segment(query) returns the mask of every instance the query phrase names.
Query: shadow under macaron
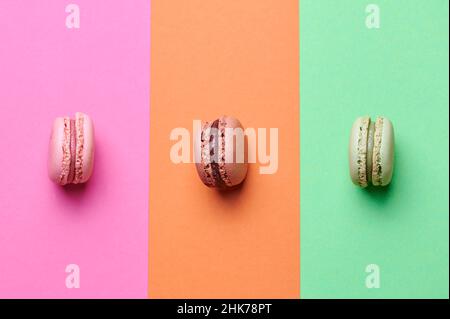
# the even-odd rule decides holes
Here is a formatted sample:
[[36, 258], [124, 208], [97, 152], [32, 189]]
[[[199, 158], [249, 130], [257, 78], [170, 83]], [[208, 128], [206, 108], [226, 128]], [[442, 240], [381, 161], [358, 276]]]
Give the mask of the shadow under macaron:
[[385, 186], [373, 186], [370, 182], [367, 187], [359, 190], [362, 196], [367, 200], [371, 201], [376, 206], [381, 208], [385, 208], [390, 205], [395, 197], [397, 190], [398, 185], [396, 177], [401, 168], [398, 164], [397, 158], [399, 151], [401, 154], [401, 150], [396, 144], [396, 149], [394, 155], [394, 169], [393, 174], [391, 180], [389, 184]]
[[231, 188], [223, 189], [214, 189], [214, 194], [218, 201], [224, 206], [234, 211], [239, 211], [240, 204], [244, 199], [244, 194], [246, 190], [248, 182], [247, 182], [250, 177], [251, 179], [251, 170], [249, 166], [246, 177], [243, 182]]
[[96, 146], [94, 161], [94, 168], [92, 174], [87, 182], [79, 184], [68, 184], [63, 186], [54, 184], [55, 193], [56, 191], [59, 195], [56, 197], [62, 206], [67, 211], [74, 211], [78, 214], [85, 210], [82, 208], [89, 204], [90, 200], [92, 199], [93, 193], [97, 187], [95, 186], [98, 182], [98, 172], [95, 168], [98, 163], [102, 161], [102, 155], [101, 148]]

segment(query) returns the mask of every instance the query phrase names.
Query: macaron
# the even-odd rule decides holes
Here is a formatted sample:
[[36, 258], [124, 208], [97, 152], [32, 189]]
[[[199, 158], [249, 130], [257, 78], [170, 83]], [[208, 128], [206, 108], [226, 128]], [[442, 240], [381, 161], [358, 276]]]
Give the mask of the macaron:
[[94, 129], [92, 120], [89, 116], [81, 112], [77, 112], [74, 119], [67, 117], [59, 117], [54, 120], [49, 146], [48, 161], [48, 174], [50, 179], [57, 184], [63, 186], [69, 184], [79, 184], [87, 182], [92, 175], [94, 162]]
[[372, 121], [369, 116], [364, 116], [356, 119], [351, 130], [349, 146], [349, 166], [351, 179], [354, 184], [364, 188], [371, 184], [375, 186], [386, 186], [391, 182], [394, 164], [394, 132], [392, 123], [387, 117], [377, 117], [375, 121]]
[[246, 177], [248, 167], [244, 131], [242, 124], [236, 118], [229, 116], [223, 116], [211, 121], [202, 122], [201, 129], [195, 132], [194, 141], [194, 154], [197, 172], [201, 180], [206, 186], [223, 190], [234, 188], [243, 182]]

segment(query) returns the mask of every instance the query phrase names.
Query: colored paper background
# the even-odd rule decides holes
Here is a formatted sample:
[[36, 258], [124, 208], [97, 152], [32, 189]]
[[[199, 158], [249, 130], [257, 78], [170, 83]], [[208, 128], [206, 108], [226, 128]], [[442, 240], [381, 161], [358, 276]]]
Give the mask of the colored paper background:
[[[448, 125], [448, 1], [376, 1], [380, 9], [381, 29], [366, 29], [365, 22], [367, 1], [302, 0], [300, 4], [300, 20], [301, 166], [301, 295], [305, 298], [421, 298], [448, 298], [449, 241], [448, 162], [449, 146]], [[385, 115], [393, 121], [396, 137], [396, 161], [393, 180], [389, 188], [368, 190], [356, 188], [350, 181], [347, 164], [347, 151], [350, 128], [355, 118], [367, 114], [372, 116]], [[366, 289], [366, 266], [373, 263], [380, 267], [380, 289]]]
[[[0, 166], [2, 170], [0, 188], [0, 298], [80, 298], [103, 297], [143, 298], [147, 297], [148, 189], [150, 4], [148, 0], [123, 1], [77, 0], [81, 13], [81, 29], [66, 29], [65, 1], [32, 1], [2, 0], [0, 4], [0, 115], [2, 121], [0, 128]], [[46, 162], [49, 138], [53, 120], [56, 116], [73, 115], [77, 111], [84, 111], [93, 117], [96, 131], [96, 149], [95, 170], [91, 180], [85, 187], [62, 188], [52, 184], [47, 176]], [[80, 289], [66, 289], [66, 265], [76, 263], [80, 268]]]
[[[253, 0], [249, 1], [186, 1], [152, 1], [152, 8], [150, 183], [149, 292], [150, 298], [299, 298], [299, 142], [298, 113], [299, 109], [298, 38], [298, 1]], [[246, 128], [279, 128], [279, 169], [274, 175], [259, 175], [259, 164], [251, 164], [246, 181], [239, 190], [223, 193], [205, 187], [198, 177], [194, 164], [173, 164], [169, 156], [171, 146], [176, 143], [169, 138], [172, 129], [180, 127], [192, 131], [192, 120], [212, 120], [223, 114], [237, 116]]]
[[[150, 119], [150, 1], [76, 0], [81, 10], [81, 29], [72, 31], [65, 27], [65, 3], [55, 0], [1, 0], [0, 5], [0, 168], [0, 298], [296, 298], [308, 298], [448, 298], [448, 212], [448, 0], [379, 0], [382, 28], [369, 30], [365, 25], [367, 1], [357, 0], [301, 0], [299, 9], [298, 1], [252, 0], [240, 1], [162, 0], [152, 1], [152, 102]], [[223, 114], [238, 116], [246, 128], [279, 128], [279, 171], [273, 175], [259, 175], [259, 164], [252, 164], [245, 184], [238, 191], [222, 194], [201, 185], [193, 164], [173, 164], [169, 159], [171, 129], [182, 126], [191, 131], [193, 119], [210, 120]], [[46, 169], [47, 145], [54, 117], [74, 114], [77, 110], [89, 113], [95, 121], [97, 149], [95, 173], [87, 186], [60, 188], [48, 181]], [[348, 176], [347, 151], [350, 126], [357, 115], [385, 115], [393, 121], [396, 134], [396, 164], [392, 185], [386, 189], [361, 190], [352, 185]], [[66, 289], [65, 266], [74, 263], [81, 267], [81, 289]], [[367, 289], [365, 267], [370, 264], [380, 265], [381, 288]], [[300, 194], [301, 200], [301, 248], [299, 226]], [[301, 93], [301, 118], [299, 112], [299, 88]], [[299, 81], [299, 38], [301, 72]], [[301, 193], [298, 185], [301, 167]], [[300, 167], [299, 144], [302, 151]]]

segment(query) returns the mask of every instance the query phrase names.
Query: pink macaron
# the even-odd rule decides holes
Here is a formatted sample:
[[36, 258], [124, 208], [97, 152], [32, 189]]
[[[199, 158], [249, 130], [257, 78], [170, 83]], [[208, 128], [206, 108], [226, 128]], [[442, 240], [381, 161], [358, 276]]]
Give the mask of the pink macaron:
[[247, 150], [245, 142], [244, 130], [241, 123], [236, 118], [228, 116], [223, 116], [211, 122], [202, 122], [201, 130], [196, 133], [194, 143], [194, 153], [197, 171], [200, 178], [205, 185], [220, 189], [228, 189], [233, 188], [243, 182], [247, 174], [248, 165], [247, 162]]
[[92, 175], [94, 160], [94, 132], [93, 123], [90, 117], [84, 113], [77, 112], [74, 120], [67, 117], [57, 117], [54, 122], [49, 145], [48, 164], [48, 174], [50, 179], [56, 183], [63, 186], [69, 184], [79, 184], [87, 182]]

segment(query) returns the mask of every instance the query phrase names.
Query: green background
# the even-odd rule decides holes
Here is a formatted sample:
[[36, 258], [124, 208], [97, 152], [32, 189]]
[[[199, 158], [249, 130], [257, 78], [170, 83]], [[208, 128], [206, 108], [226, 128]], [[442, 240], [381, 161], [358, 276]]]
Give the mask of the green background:
[[[448, 298], [449, 294], [449, 168], [448, 21], [448, 0], [416, 1], [300, 0], [300, 109], [301, 161], [301, 298]], [[391, 185], [384, 189], [358, 189], [349, 179], [347, 152], [350, 129], [353, 122], [359, 115], [385, 115], [393, 122], [396, 141], [394, 176]], [[381, 29], [367, 29], [365, 23], [365, 6], [370, 3], [379, 4]], [[373, 263], [380, 266], [380, 289], [368, 289], [365, 285], [366, 276], [365, 267]]]

